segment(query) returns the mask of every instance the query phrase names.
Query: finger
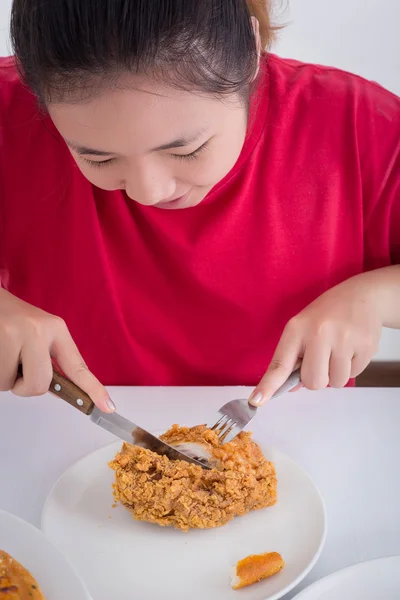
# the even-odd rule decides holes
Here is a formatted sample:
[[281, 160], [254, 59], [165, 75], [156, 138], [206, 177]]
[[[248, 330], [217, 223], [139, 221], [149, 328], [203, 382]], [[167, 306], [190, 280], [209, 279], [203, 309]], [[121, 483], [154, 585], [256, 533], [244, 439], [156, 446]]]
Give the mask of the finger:
[[315, 339], [310, 340], [305, 349], [301, 369], [301, 379], [304, 386], [310, 390], [318, 390], [326, 388], [329, 383], [329, 364], [331, 353], [331, 346], [325, 342], [315, 338]]
[[100, 410], [109, 413], [115, 411], [115, 405], [109, 396], [107, 390], [89, 370], [69, 332], [65, 325], [61, 323], [59, 332], [53, 343], [51, 349], [52, 356], [53, 356], [66, 376], [74, 383], [89, 395], [89, 396]]
[[23, 377], [17, 379], [13, 386], [12, 391], [15, 395], [23, 397], [39, 396], [48, 392], [52, 376], [52, 369], [51, 358], [49, 352], [48, 346], [43, 340], [43, 342], [23, 347], [20, 357], [23, 371]]
[[16, 379], [19, 360], [19, 346], [7, 344], [7, 348], [4, 346], [0, 346], [0, 391], [8, 391], [13, 388]]
[[360, 375], [364, 371], [371, 361], [371, 357], [369, 355], [359, 354], [356, 353], [353, 357], [351, 363], [351, 367], [350, 378], [354, 378]]
[[331, 355], [329, 366], [329, 385], [334, 388], [341, 388], [346, 386], [351, 376], [352, 356], [342, 351], [334, 350]]
[[253, 392], [249, 399], [249, 403], [255, 406], [260, 406], [266, 403], [283, 384], [284, 384], [295, 368], [298, 361], [301, 348], [300, 340], [292, 335], [287, 335], [284, 331], [270, 364], [265, 374], [258, 385]]
[[296, 392], [303, 388], [304, 388], [304, 384], [302, 382], [300, 383], [293, 388], [294, 389], [289, 390], [289, 392]]

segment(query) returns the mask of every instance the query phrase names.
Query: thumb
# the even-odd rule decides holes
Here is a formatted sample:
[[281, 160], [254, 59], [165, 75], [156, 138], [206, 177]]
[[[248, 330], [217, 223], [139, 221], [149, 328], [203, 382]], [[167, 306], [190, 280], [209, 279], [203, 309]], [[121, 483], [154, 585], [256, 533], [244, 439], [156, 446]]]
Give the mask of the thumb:
[[67, 329], [66, 328], [61, 337], [54, 340], [52, 347], [52, 355], [63, 372], [71, 381], [88, 394], [91, 399], [100, 410], [106, 413], [114, 412], [116, 408], [106, 389], [92, 373], [88, 368], [76, 345]]
[[286, 342], [283, 336], [279, 343], [269, 366], [265, 374], [249, 398], [249, 403], [255, 406], [263, 406], [275, 393], [281, 394], [292, 389], [299, 384], [300, 380], [299, 345], [293, 340]]

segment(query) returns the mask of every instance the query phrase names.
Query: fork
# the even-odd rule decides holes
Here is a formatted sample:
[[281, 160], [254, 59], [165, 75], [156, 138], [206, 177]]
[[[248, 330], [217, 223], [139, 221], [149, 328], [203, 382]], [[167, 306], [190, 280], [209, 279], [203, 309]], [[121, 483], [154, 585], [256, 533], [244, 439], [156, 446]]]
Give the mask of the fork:
[[[208, 424], [207, 428], [215, 431], [218, 435], [220, 441], [224, 443], [232, 441], [252, 420], [256, 415], [258, 409], [254, 406], [250, 405], [247, 399], [236, 399], [227, 403], [220, 408], [217, 413], [215, 422], [211, 421], [212, 424]], [[275, 393], [271, 398], [276, 398], [297, 386], [301, 382], [300, 373], [300, 367], [292, 373], [286, 381]]]

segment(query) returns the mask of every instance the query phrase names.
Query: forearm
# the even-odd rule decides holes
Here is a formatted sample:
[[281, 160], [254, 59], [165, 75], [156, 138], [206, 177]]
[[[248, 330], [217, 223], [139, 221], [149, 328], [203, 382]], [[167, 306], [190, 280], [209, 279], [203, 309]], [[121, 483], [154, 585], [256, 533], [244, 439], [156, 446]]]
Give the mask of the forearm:
[[396, 329], [400, 329], [400, 265], [394, 265], [365, 273], [359, 276], [370, 288], [376, 298], [378, 309], [380, 313], [383, 326]]

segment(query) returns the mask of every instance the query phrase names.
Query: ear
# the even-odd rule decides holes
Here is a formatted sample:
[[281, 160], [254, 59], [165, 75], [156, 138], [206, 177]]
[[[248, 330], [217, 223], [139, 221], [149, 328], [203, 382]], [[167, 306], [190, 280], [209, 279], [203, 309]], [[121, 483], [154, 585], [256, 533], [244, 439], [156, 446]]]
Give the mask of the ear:
[[252, 16], [251, 21], [255, 38], [258, 58], [257, 63], [257, 69], [253, 79], [253, 81], [255, 80], [258, 74], [259, 70], [261, 51], [262, 53], [262, 46], [260, 32], [260, 27], [259, 22], [256, 17]]

